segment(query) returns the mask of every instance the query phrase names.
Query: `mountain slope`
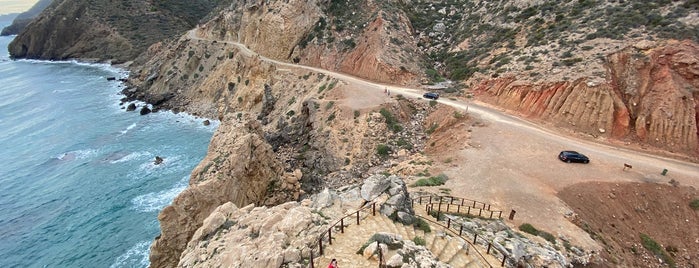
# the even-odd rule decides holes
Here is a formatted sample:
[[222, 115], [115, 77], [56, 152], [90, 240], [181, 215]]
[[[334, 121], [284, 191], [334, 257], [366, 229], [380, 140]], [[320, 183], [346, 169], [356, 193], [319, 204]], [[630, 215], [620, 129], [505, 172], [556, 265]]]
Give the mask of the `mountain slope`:
[[153, 43], [181, 34], [192, 27], [218, 5], [220, 1], [140, 1], [128, 0], [119, 2], [91, 0], [56, 0], [38, 16], [33, 21], [24, 31], [19, 34], [9, 46], [10, 55], [14, 58], [26, 58], [58, 60], [72, 58], [89, 59], [103, 61], [123, 62], [133, 59]]
[[53, 0], [40, 0], [33, 6], [27, 11], [19, 14], [13, 21], [11, 25], [4, 27], [0, 33], [0, 36], [15, 35], [19, 33], [37, 16], [47, 7], [51, 4]]

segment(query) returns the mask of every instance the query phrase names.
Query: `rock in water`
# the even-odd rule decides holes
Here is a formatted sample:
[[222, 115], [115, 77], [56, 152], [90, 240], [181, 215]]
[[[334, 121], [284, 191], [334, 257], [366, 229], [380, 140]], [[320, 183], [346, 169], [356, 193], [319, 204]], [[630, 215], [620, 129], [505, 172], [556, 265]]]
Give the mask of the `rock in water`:
[[156, 156], [155, 159], [154, 163], [155, 165], [159, 165], [159, 164], [163, 163], [164, 159], [158, 156]]
[[132, 103], [128, 105], [126, 110], [128, 111], [132, 111], [136, 110], [137, 107], [136, 106], [134, 103]]
[[147, 107], [143, 107], [140, 111], [140, 115], [145, 115], [151, 113], [151, 109], [150, 109]]

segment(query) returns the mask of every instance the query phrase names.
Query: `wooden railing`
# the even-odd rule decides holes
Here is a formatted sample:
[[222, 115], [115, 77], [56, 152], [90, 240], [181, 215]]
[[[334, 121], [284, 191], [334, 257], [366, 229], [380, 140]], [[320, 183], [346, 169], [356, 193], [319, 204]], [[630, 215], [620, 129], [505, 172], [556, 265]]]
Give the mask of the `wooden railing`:
[[[356, 222], [356, 225], [360, 225], [361, 220], [370, 214], [374, 216], [376, 215], [376, 201], [372, 201], [365, 204], [359, 209], [351, 213], [345, 215], [329, 226], [326, 232], [324, 232], [317, 238], [317, 242], [310, 247], [310, 259], [308, 267], [312, 268], [316, 267], [314, 263], [315, 257], [319, 257], [324, 255], [324, 250], [323, 241], [327, 241], [328, 245], [332, 245], [332, 241], [333, 229], [339, 225], [339, 229], [340, 233], [344, 233], [345, 224], [346, 222], [348, 226], [351, 222]], [[361, 217], [362, 213], [365, 213], [363, 217]]]
[[[429, 216], [432, 212], [436, 212], [436, 222], [430, 219], [416, 214], [416, 216], [442, 227], [461, 238], [468, 243], [473, 246], [478, 255], [491, 267], [493, 267], [481, 253], [476, 249], [475, 245], [480, 244], [487, 247], [486, 254], [491, 255], [500, 260], [500, 266], [504, 267], [506, 261], [509, 257], [507, 252], [502, 251], [496, 247], [493, 247], [492, 242], [478, 236], [475, 232], [472, 241], [464, 235], [462, 224], [452, 224], [451, 219], [447, 217], [446, 226], [439, 221], [439, 217], [440, 213], [451, 213], [471, 215], [486, 218], [483, 214], [484, 211], [489, 218], [493, 219], [494, 215], [497, 215], [497, 219], [501, 219], [502, 215], [502, 210], [492, 210], [491, 205], [473, 200], [450, 196], [421, 196], [413, 198], [413, 207], [416, 202], [419, 204], [425, 204], [425, 210]], [[476, 208], [479, 212], [476, 214]], [[456, 206], [456, 211], [453, 210]]]

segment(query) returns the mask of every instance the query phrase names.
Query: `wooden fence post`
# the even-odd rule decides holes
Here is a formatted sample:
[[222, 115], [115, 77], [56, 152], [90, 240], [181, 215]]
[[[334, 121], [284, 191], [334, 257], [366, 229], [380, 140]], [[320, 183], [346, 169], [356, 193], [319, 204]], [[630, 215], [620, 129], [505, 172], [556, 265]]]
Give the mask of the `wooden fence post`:
[[313, 251], [311, 248], [310, 255], [310, 268], [314, 268], [314, 260]]
[[356, 212], [356, 219], [357, 225], [360, 225], [359, 210]]
[[322, 242], [322, 238], [323, 237], [319, 238], [318, 243], [319, 241], [319, 252], [322, 257], [323, 253], [323, 249]]
[[341, 233], [344, 233], [344, 222], [343, 224], [344, 218], [341, 218], [340, 222], [341, 226]]
[[329, 245], [332, 245], [332, 228], [331, 226], [328, 230], [328, 241]]
[[509, 216], [509, 220], [513, 220], [515, 216], [516, 211], [512, 209]]

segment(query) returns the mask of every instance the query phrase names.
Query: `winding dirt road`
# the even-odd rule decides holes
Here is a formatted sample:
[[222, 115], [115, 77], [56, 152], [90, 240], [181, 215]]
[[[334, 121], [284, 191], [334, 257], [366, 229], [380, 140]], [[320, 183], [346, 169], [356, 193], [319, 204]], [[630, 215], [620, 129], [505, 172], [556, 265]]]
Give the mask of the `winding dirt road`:
[[[699, 176], [699, 164], [668, 158], [592, 142], [563, 136], [543, 128], [520, 118], [505, 114], [497, 110], [475, 102], [468, 102], [453, 100], [442, 99], [437, 102], [480, 115], [483, 119], [493, 122], [513, 126], [530, 135], [537, 135], [551, 140], [560, 141], [575, 147], [583, 148], [588, 152], [592, 152], [628, 162], [638, 162], [661, 170], [665, 168], [689, 176]], [[198, 37], [196, 28], [188, 32], [188, 37], [193, 40], [208, 41], [215, 41], [234, 45], [239, 48], [244, 55], [251, 57], [258, 57], [264, 61], [288, 68], [302, 69], [325, 74], [343, 80], [375, 89], [379, 92], [383, 89], [387, 89], [394, 93], [401, 94], [406, 97], [421, 98], [425, 90], [392, 85], [381, 84], [369, 81], [354, 76], [309, 66], [289, 63], [268, 58], [253, 51], [243, 44], [237, 42], [205, 39]]]
[[[670, 179], [699, 188], [699, 164], [664, 157], [599, 143], [562, 134], [527, 121], [504, 113], [479, 102], [439, 99], [439, 103], [464, 110], [486, 122], [487, 127], [474, 127], [470, 141], [454, 141], [455, 145], [465, 145], [456, 155], [447, 155], [431, 170], [432, 174], [441, 172], [450, 176], [446, 186], [452, 190], [452, 194], [492, 203], [506, 211], [513, 209], [518, 212], [514, 222], [507, 222], [516, 226], [525, 222], [558, 235], [568, 237], [574, 244], [590, 250], [599, 250], [599, 246], [588, 235], [568, 221], [564, 216], [572, 210], [556, 196], [557, 192], [566, 187], [580, 182], [646, 182], [667, 183]], [[379, 95], [386, 89], [409, 98], [421, 98], [425, 90], [377, 83], [352, 76], [319, 68], [289, 63], [267, 58], [236, 42], [215, 40], [234, 45], [246, 56], [256, 57], [284, 68], [306, 70], [325, 74], [349, 83], [374, 90]], [[591, 164], [567, 164], [557, 160], [557, 154], [562, 150], [577, 150], [591, 157]], [[186, 35], [192, 40], [215, 41], [200, 38], [195, 28]], [[632, 170], [622, 171], [624, 162], [633, 165]], [[659, 175], [664, 168], [670, 172], [665, 176]], [[459, 160], [452, 162], [452, 156]]]

